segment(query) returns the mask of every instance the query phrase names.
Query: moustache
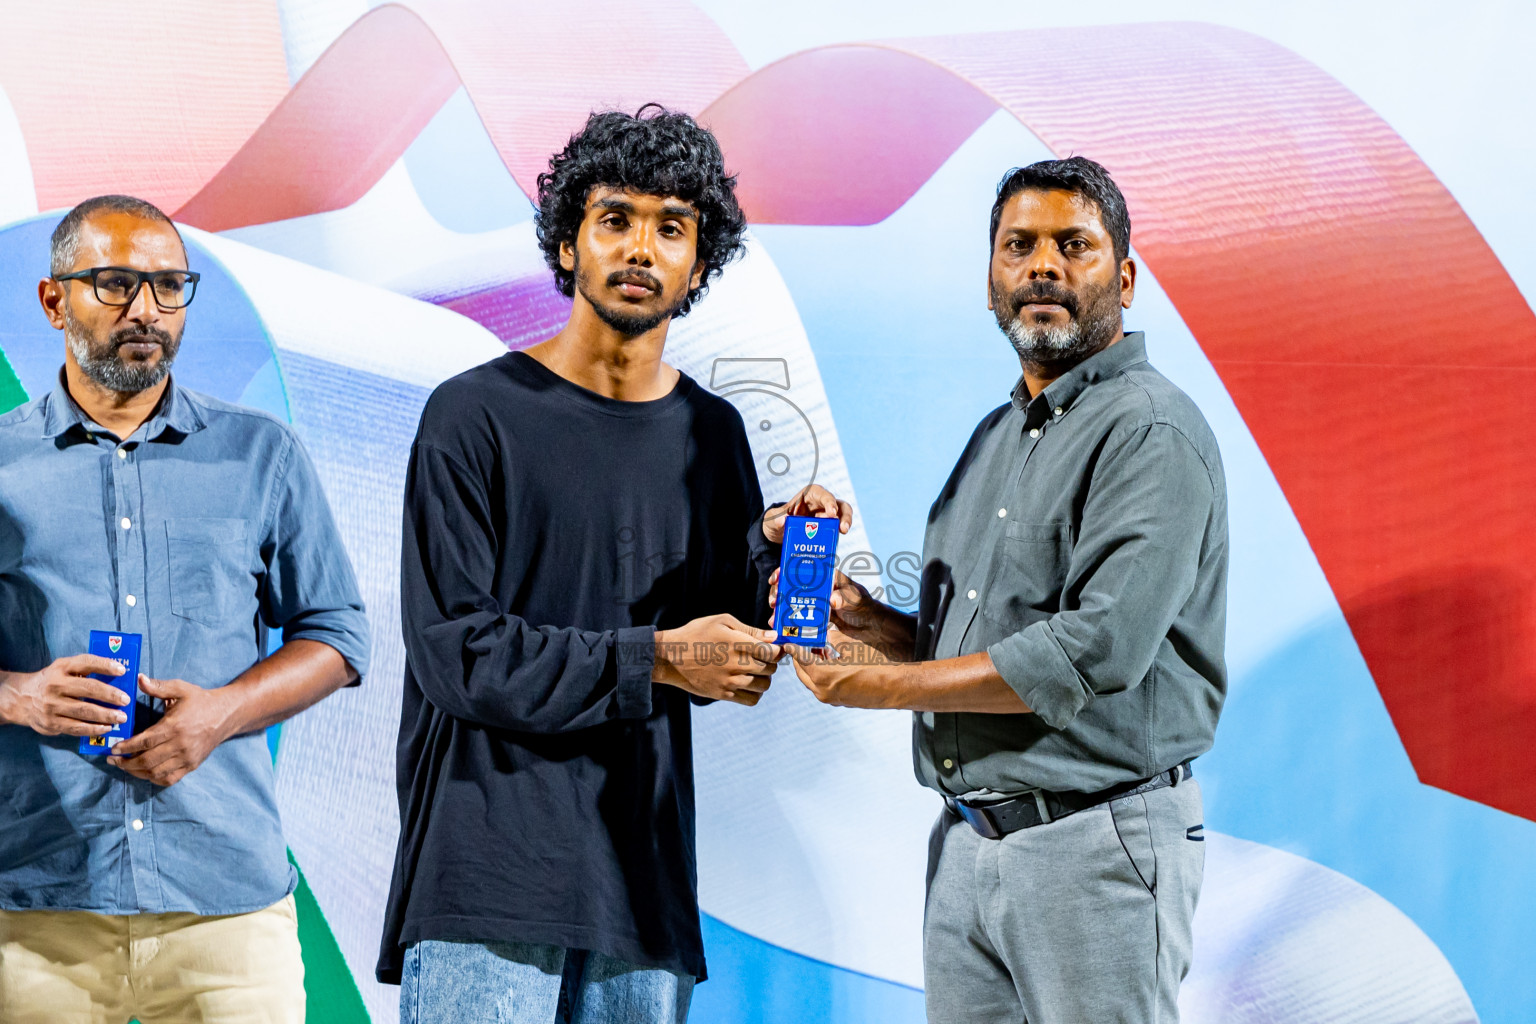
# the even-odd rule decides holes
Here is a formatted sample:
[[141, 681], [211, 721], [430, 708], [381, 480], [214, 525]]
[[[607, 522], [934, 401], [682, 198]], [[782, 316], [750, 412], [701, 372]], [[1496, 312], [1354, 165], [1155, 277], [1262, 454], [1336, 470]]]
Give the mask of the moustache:
[[1049, 303], [1059, 305], [1065, 309], [1071, 317], [1076, 318], [1078, 310], [1078, 300], [1076, 295], [1069, 290], [1048, 284], [1038, 284], [1033, 286], [1017, 290], [1010, 296], [1015, 316], [1019, 314], [1024, 305], [1036, 303]]
[[661, 289], [661, 282], [648, 272], [638, 269], [628, 269], [610, 274], [607, 279], [607, 284], [611, 287], [616, 287], [623, 284], [633, 284], [642, 286], [659, 293]]
[[115, 354], [123, 345], [139, 343], [156, 343], [164, 350], [169, 349], [173, 340], [170, 334], [164, 330], [153, 326], [147, 326], [119, 330], [110, 336], [111, 349]]

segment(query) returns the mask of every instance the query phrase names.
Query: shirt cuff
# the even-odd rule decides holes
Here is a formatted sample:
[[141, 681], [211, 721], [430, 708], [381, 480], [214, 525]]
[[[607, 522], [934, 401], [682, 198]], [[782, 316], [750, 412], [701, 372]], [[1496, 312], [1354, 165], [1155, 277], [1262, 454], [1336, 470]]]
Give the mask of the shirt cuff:
[[617, 667], [616, 702], [621, 719], [643, 719], [649, 717], [652, 707], [652, 676], [655, 658], [655, 626], [619, 628], [615, 633], [614, 650]]
[[335, 628], [310, 620], [300, 627], [283, 629], [282, 637], [284, 643], [299, 639], [313, 641], [325, 644], [340, 654], [347, 664], [356, 674], [355, 679], [345, 685], [352, 686], [360, 685], [369, 668], [370, 652], [366, 620], [359, 615], [361, 622], [357, 628], [349, 628], [345, 625]]
[[1035, 623], [988, 647], [987, 652], [997, 672], [1033, 712], [1053, 729], [1064, 729], [1095, 696], [1058, 643], [1047, 622]]
[[753, 562], [765, 576], [778, 567], [780, 562], [782, 545], [768, 541], [763, 529], [763, 520], [767, 512], [786, 504], [781, 502], [770, 506], [755, 520], [749, 528], [747, 536], [749, 555]]

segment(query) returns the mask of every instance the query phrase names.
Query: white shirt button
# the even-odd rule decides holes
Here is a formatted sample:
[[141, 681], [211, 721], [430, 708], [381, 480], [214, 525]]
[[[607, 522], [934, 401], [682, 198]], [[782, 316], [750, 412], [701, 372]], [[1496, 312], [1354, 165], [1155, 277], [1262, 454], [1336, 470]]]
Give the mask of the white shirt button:
[[1041, 435], [1041, 431], [1037, 428], [1032, 428], [1030, 431], [1030, 438], [1039, 438]]
[[141, 831], [144, 826], [142, 820], [136, 819], [131, 822], [132, 828], [136, 831]]
[[972, 600], [976, 599], [977, 595], [977, 590], [972, 589], [967, 592], [967, 597]]
[[135, 595], [127, 594], [125, 600], [128, 606], [132, 607], [136, 606], [137, 599]]
[[120, 520], [121, 529], [127, 530], [131, 528], [131, 519], [125, 517]]
[[1007, 513], [1006, 508], [1000, 508], [997, 513], [998, 518], [1005, 518]]
[[120, 447], [116, 450], [116, 454], [119, 459], [126, 459], [127, 455], [126, 449]]
[[1054, 410], [1054, 415], [1059, 417], [1059, 416], [1063, 415], [1063, 407], [1056, 407]]
[[946, 769], [952, 769], [954, 765], [953, 759], [945, 759], [943, 762], [943, 767]]

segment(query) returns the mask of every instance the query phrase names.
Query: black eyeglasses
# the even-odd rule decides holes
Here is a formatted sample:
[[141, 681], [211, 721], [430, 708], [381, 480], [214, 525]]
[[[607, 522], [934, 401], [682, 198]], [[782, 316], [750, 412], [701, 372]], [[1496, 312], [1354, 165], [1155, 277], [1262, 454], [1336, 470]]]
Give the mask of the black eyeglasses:
[[186, 270], [167, 270], [148, 272], [122, 267], [96, 267], [54, 277], [59, 281], [90, 279], [97, 300], [108, 306], [129, 306], [135, 299], [143, 283], [148, 280], [154, 300], [160, 308], [168, 310], [183, 308], [192, 302], [200, 274]]

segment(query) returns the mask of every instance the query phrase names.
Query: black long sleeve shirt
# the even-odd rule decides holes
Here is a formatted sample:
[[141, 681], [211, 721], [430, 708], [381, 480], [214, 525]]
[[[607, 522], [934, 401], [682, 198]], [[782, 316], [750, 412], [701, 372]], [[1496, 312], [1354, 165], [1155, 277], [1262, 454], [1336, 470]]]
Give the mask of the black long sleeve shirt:
[[397, 764], [401, 830], [377, 972], [381, 981], [399, 983], [403, 948], [424, 939], [539, 942], [602, 952], [637, 964], [705, 976], [698, 915], [689, 698], [682, 690], [651, 683], [655, 630], [724, 611], [756, 624], [767, 622], [766, 580], [778, 558], [757, 524], [762, 498], [740, 415], [684, 374], [669, 395], [650, 402], [607, 400], [564, 379], [523, 353], [510, 353], [443, 383], [426, 404], [411, 455], [405, 490], [401, 608], [407, 659]]

